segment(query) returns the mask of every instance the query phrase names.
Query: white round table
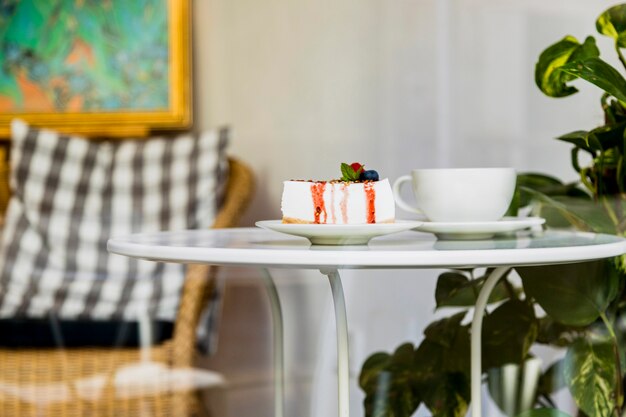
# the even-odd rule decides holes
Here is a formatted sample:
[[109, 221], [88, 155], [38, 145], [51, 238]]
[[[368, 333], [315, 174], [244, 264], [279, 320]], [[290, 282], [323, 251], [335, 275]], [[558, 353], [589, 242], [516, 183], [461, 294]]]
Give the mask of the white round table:
[[277, 294], [267, 268], [289, 268], [316, 269], [329, 278], [334, 302], [337, 332], [339, 417], [349, 417], [349, 371], [347, 319], [339, 269], [394, 269], [484, 267], [496, 267], [483, 286], [478, 296], [471, 327], [471, 408], [473, 417], [481, 416], [480, 388], [481, 384], [481, 340], [482, 320], [489, 295], [501, 277], [511, 268], [517, 266], [567, 263], [614, 257], [626, 253], [626, 240], [616, 236], [564, 231], [552, 231], [536, 233], [524, 232], [489, 240], [461, 241], [437, 240], [433, 235], [411, 231], [375, 238], [368, 245], [352, 246], [314, 246], [306, 239], [255, 228], [163, 232], [110, 239], [107, 248], [113, 253], [155, 261], [264, 267], [273, 314], [275, 353], [276, 417], [283, 417], [282, 315]]

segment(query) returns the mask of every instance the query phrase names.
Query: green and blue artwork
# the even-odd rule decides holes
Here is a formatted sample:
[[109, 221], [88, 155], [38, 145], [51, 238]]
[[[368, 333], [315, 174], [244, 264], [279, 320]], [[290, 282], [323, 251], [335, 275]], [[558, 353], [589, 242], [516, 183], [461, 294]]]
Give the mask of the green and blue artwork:
[[132, 111], [158, 111], [169, 107], [169, 69], [168, 0], [0, 0], [0, 113], [31, 113], [60, 112], [75, 113]]

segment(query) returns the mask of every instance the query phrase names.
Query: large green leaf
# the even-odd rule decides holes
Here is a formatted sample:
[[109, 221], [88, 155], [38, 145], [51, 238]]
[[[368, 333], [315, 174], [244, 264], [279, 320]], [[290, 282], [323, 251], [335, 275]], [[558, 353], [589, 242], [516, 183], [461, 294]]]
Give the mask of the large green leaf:
[[593, 146], [597, 146], [597, 143], [589, 143], [589, 132], [580, 130], [561, 135], [555, 139], [570, 143], [592, 154], [599, 149], [594, 149]]
[[416, 355], [420, 358], [415, 361], [423, 368], [429, 363], [432, 364], [432, 360], [428, 356], [424, 354], [426, 349], [431, 349], [431, 345], [435, 345], [441, 362], [430, 372], [437, 373], [444, 373], [442, 372], [455, 373], [459, 372], [469, 375], [470, 369], [470, 345], [469, 326], [461, 323], [466, 314], [464, 311], [447, 318], [442, 319], [430, 324], [424, 331], [425, 339], [418, 349]]
[[[518, 175], [517, 180], [518, 186], [537, 191], [548, 196], [553, 196], [560, 195], [584, 198], [588, 200], [591, 198], [580, 188], [578, 183], [564, 183], [555, 177], [546, 174], [530, 172], [531, 173], [523, 173]], [[523, 201], [527, 206], [530, 202], [531, 196], [526, 195]]]
[[516, 268], [522, 280], [526, 295], [535, 299], [540, 306], [556, 321], [570, 326], [583, 326], [593, 323], [606, 310], [609, 304], [617, 296], [618, 282], [619, 278], [617, 272], [610, 262], [605, 260], [595, 261], [571, 264], [523, 267]]
[[593, 146], [600, 146], [600, 150], [605, 151], [616, 147], [622, 154], [624, 150], [624, 135], [626, 128], [626, 122], [622, 122], [617, 124], [601, 126], [589, 132], [590, 139], [588, 140], [593, 141]]
[[561, 359], [550, 365], [550, 366], [540, 377], [537, 389], [537, 395], [549, 395], [555, 393], [566, 386], [568, 385], [565, 376], [565, 359]]
[[414, 362], [415, 357], [413, 344], [408, 343], [399, 346], [392, 355], [382, 352], [376, 353], [369, 357], [363, 365], [359, 379], [359, 384], [365, 393], [364, 404], [366, 416], [371, 417], [410, 417], [420, 404], [421, 400], [418, 392]]
[[368, 357], [364, 363], [359, 377], [359, 386], [364, 389], [368, 389], [372, 385], [377, 383], [378, 376], [389, 364], [392, 356], [385, 352], [377, 352]]
[[[580, 188], [578, 183], [571, 183], [565, 184], [557, 178], [541, 173], [530, 172], [518, 174], [515, 195], [510, 208], [509, 206], [508, 215], [517, 216], [519, 207], [528, 207], [535, 199], [533, 193], [539, 193], [546, 196], [564, 195], [589, 200], [590, 198], [588, 194]], [[548, 225], [555, 227], [564, 227], [570, 224], [559, 215], [559, 223], [547, 222]], [[542, 213], [542, 217], [546, 217], [546, 213]], [[531, 190], [531, 192], [526, 191]]]
[[601, 99], [601, 103], [605, 118], [605, 124], [610, 125], [617, 124], [626, 121], [626, 109], [623, 104], [607, 93], [604, 93]]
[[[408, 417], [412, 415], [422, 399], [435, 416], [464, 416], [469, 402], [469, 379], [468, 372], [448, 372], [450, 358], [457, 356], [469, 355], [469, 341], [462, 347], [455, 347], [454, 336], [446, 342], [451, 348], [446, 348], [434, 341], [425, 339], [415, 351], [411, 343], [400, 345], [392, 355], [380, 352], [369, 357], [364, 364], [359, 379], [359, 384], [366, 394], [364, 402], [366, 417]], [[460, 324], [456, 316], [453, 320], [446, 320], [435, 328], [442, 330], [446, 327], [454, 327]], [[434, 339], [442, 341], [454, 332], [446, 329]], [[462, 330], [467, 336], [467, 327]]]
[[602, 202], [598, 201], [577, 198], [573, 198], [566, 196], [555, 196], [551, 199], [557, 205], [548, 205], [555, 208], [562, 207], [566, 208], [564, 213], [561, 209], [561, 214], [568, 213], [580, 219], [581, 223], [572, 223], [582, 230], [587, 230], [599, 233], [615, 234], [617, 230], [617, 226], [607, 212], [606, 207]]
[[530, 172], [526, 173], [520, 174], [517, 177], [517, 181], [519, 185], [531, 188], [535, 190], [539, 190], [544, 193], [549, 195], [558, 194], [565, 194], [570, 187], [570, 185], [564, 183], [557, 178], [546, 174], [535, 172]]
[[455, 336], [467, 312], [463, 311], [446, 318], [444, 318], [432, 323], [424, 330], [424, 334], [427, 339], [436, 343], [444, 347], [448, 347], [452, 346]]
[[595, 57], [570, 62], [560, 67], [559, 70], [574, 77], [579, 77], [597, 86], [622, 102], [626, 102], [626, 81], [622, 75], [613, 67], [599, 58]]
[[428, 381], [422, 385], [422, 390], [424, 398], [424, 403], [431, 412], [433, 417], [464, 417], [467, 413], [468, 406], [470, 398], [470, 388], [469, 381], [466, 375], [458, 373], [456, 374], [446, 374], [440, 375]]
[[515, 417], [571, 417], [570, 415], [557, 409], [541, 408], [538, 409], [528, 410], [521, 413]]
[[[415, 353], [414, 362], [417, 385], [420, 397], [434, 416], [449, 417], [463, 417], [466, 413], [470, 398], [469, 365], [469, 337], [465, 326], [464, 331], [467, 338], [467, 344], [460, 350], [455, 350], [453, 341], [449, 341], [450, 348], [443, 347], [439, 344], [428, 339], [423, 340]], [[449, 362], [456, 356], [467, 356], [467, 372], [447, 372], [451, 366]], [[455, 320], [447, 321], [448, 325], [456, 324], [456, 328], [460, 330], [460, 326]], [[446, 334], [452, 333], [447, 330]]]
[[[482, 277], [474, 280], [471, 280], [463, 274], [454, 272], [446, 272], [441, 274], [438, 278], [435, 294], [437, 308], [446, 307], [467, 307], [475, 305], [479, 292], [483, 285], [486, 278]], [[508, 298], [508, 294], [504, 285], [504, 281], [500, 281], [490, 295], [489, 300], [490, 304]]]
[[470, 339], [469, 326], [460, 326], [457, 332], [450, 348], [444, 350], [443, 354], [444, 360], [442, 368], [445, 373], [461, 373], [465, 375], [469, 378], [470, 372], [470, 354], [471, 348]]
[[580, 338], [567, 350], [565, 366], [565, 375], [571, 393], [578, 407], [589, 416], [609, 417], [613, 414], [615, 403], [613, 396], [617, 373], [612, 342], [608, 339], [599, 340], [595, 339]]
[[424, 339], [417, 348], [414, 355], [414, 370], [417, 375], [419, 380], [425, 380], [434, 376], [442, 371], [441, 366], [444, 360], [444, 353], [442, 347], [438, 344], [428, 339]]
[[559, 227], [552, 223], [548, 214], [544, 214], [543, 206], [558, 212], [560, 216], [579, 229], [592, 231], [600, 233], [605, 233], [614, 234], [616, 231], [616, 226], [606, 211], [603, 205], [586, 197], [585, 198], [564, 196], [555, 195], [551, 197], [535, 190], [525, 187], [521, 187], [522, 191], [530, 194], [530, 195], [538, 205], [537, 214], [546, 217], [548, 226]]
[[572, 36], [566, 36], [565, 38], [550, 46], [542, 52], [535, 67], [535, 81], [537, 86], [547, 95], [553, 97], [562, 97], [570, 95], [578, 91], [575, 87], [569, 86], [566, 83], [578, 77], [565, 72], [557, 71], [563, 66], [571, 62], [582, 60], [592, 57], [598, 57], [600, 53], [596, 45], [594, 37], [588, 37], [583, 44], [580, 44], [577, 39]]
[[626, 122], [620, 122], [615, 124], [601, 126], [590, 131], [575, 131], [558, 137], [555, 139], [570, 143], [594, 156], [599, 152], [605, 151], [612, 148], [616, 148], [623, 152], [624, 146], [624, 132], [626, 128]]
[[483, 362], [483, 368], [499, 367], [505, 364], [512, 363], [521, 364], [527, 356], [529, 349], [537, 337], [538, 325], [532, 305], [528, 302], [512, 299], [499, 306], [483, 319], [483, 340], [482, 344]]
[[539, 319], [539, 329], [536, 342], [538, 343], [562, 347], [566, 347], [572, 344], [575, 340], [579, 338], [584, 331], [585, 327], [570, 326], [557, 322], [551, 316], [546, 316]]
[[596, 21], [596, 28], [598, 32], [606, 36], [613, 38], [620, 47], [626, 47], [626, 5], [621, 4], [610, 8], [601, 14]]

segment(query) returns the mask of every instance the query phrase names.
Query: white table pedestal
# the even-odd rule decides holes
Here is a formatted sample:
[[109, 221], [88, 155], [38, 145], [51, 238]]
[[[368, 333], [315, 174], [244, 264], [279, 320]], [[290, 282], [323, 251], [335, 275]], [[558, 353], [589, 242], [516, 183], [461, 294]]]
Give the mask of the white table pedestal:
[[498, 282], [506, 273], [511, 268], [507, 266], [502, 266], [494, 269], [483, 285], [479, 294], [475, 307], [470, 332], [471, 330], [471, 416], [477, 417], [482, 415], [481, 405], [481, 387], [482, 365], [482, 324], [485, 311], [490, 295]]
[[[337, 368], [339, 417], [350, 417], [349, 406], [349, 350], [348, 329], [345, 298], [340, 275], [338, 270], [330, 268], [320, 270], [329, 280], [333, 297], [333, 302], [337, 340]], [[499, 281], [511, 268], [507, 266], [502, 266], [494, 269], [485, 282], [480, 291], [475, 307], [471, 327], [471, 406], [472, 416], [482, 416], [481, 390], [482, 362], [482, 323], [485, 311], [490, 295]], [[274, 355], [275, 417], [284, 417], [284, 334], [281, 307], [277, 291], [269, 271], [264, 269], [264, 277], [272, 312]]]
[[335, 316], [336, 331], [337, 337], [337, 357], [338, 397], [339, 417], [350, 417], [349, 408], [349, 347], [347, 318], [345, 300], [341, 279], [337, 269], [321, 269], [322, 274], [327, 275], [331, 286]]

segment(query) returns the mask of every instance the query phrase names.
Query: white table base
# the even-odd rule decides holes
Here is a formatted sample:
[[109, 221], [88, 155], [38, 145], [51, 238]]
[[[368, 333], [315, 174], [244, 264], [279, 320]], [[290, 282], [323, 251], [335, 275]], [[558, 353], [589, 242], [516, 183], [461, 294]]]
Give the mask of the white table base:
[[482, 345], [482, 323], [485, 310], [490, 295], [497, 283], [506, 273], [511, 268], [507, 266], [502, 266], [494, 269], [483, 285], [477, 299], [471, 326], [471, 408], [473, 417], [480, 417], [482, 412], [481, 407]]
[[274, 389], [275, 417], [284, 417], [285, 394], [284, 383], [285, 385], [284, 368], [284, 331], [282, 310], [276, 286], [268, 269], [263, 269], [263, 279], [270, 302], [272, 317], [273, 345]]
[[[328, 277], [333, 297], [337, 338], [338, 399], [340, 417], [349, 417], [349, 350], [347, 318], [344, 293], [338, 269], [325, 269], [319, 271]], [[282, 310], [277, 290], [269, 269], [263, 269], [263, 278], [270, 303], [272, 315], [273, 339], [274, 346], [273, 350], [275, 417], [284, 417], [285, 391], [284, 386], [285, 382], [284, 369], [284, 330]]]
[[337, 340], [338, 399], [339, 417], [349, 417], [349, 348], [347, 318], [344, 293], [341, 282], [341, 278], [337, 269], [323, 269], [319, 271], [328, 277], [331, 287], [335, 316]]
[[[341, 277], [337, 269], [330, 268], [319, 271], [328, 277], [333, 297], [333, 302], [337, 339], [338, 417], [350, 417], [349, 404], [349, 347], [347, 317], [345, 298], [341, 281]], [[480, 417], [482, 413], [481, 394], [482, 380], [482, 323], [487, 303], [492, 292], [499, 280], [504, 277], [511, 267], [507, 266], [502, 266], [494, 269], [483, 285], [479, 293], [475, 307], [471, 327], [471, 416]], [[285, 381], [284, 370], [284, 331], [282, 311], [276, 286], [268, 269], [263, 269], [263, 277], [271, 307], [272, 315], [274, 352], [273, 359], [274, 363], [275, 417], [284, 417], [285, 392], [284, 385]]]

